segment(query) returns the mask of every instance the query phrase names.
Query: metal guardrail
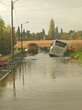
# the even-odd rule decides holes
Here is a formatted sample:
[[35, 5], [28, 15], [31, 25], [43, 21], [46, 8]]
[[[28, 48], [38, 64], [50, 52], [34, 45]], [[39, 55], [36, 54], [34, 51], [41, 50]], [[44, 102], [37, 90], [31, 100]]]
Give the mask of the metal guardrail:
[[0, 81], [1, 81], [7, 77], [11, 71], [12, 70], [0, 70], [1, 74], [0, 72]]

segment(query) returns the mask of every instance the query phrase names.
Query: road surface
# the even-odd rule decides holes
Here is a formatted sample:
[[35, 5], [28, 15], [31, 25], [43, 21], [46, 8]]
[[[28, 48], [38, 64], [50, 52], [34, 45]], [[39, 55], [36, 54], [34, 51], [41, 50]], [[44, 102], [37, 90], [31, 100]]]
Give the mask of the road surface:
[[15, 71], [12, 72], [4, 81], [0, 82], [0, 110], [82, 110], [82, 65], [77, 63], [69, 62], [63, 60], [63, 58], [50, 58], [48, 54], [44, 53], [41, 53], [35, 56], [26, 57], [20, 65], [19, 64]]

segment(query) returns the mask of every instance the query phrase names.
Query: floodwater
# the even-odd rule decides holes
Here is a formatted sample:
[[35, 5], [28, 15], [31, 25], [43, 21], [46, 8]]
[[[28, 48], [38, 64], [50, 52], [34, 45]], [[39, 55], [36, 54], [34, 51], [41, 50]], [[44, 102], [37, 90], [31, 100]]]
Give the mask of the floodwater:
[[1, 82], [0, 83], [0, 110], [82, 110], [82, 65], [77, 63], [69, 62], [66, 61], [62, 58], [52, 58], [47, 55], [49, 54], [44, 53], [40, 53], [39, 55], [26, 57], [21, 64], [17, 66], [16, 70], [13, 70], [13, 71], [6, 79]]

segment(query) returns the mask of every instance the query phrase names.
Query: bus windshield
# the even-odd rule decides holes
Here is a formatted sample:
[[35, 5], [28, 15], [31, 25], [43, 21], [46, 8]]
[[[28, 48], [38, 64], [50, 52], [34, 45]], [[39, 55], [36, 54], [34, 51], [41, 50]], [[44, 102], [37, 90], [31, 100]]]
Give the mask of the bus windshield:
[[67, 45], [68, 44], [60, 41], [56, 41], [55, 44], [56, 45], [62, 47], [66, 47]]

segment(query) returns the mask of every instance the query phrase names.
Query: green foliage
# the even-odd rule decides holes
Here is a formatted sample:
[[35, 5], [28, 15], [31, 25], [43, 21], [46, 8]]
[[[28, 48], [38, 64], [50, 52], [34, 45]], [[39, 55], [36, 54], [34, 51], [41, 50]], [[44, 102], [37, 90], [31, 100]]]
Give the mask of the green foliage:
[[46, 34], [45, 36], [45, 31], [46, 30], [42, 29], [42, 36], [45, 41]]
[[61, 34], [63, 34], [63, 29], [61, 27]]
[[48, 39], [54, 39], [55, 37], [55, 24], [53, 18], [52, 20], [51, 18], [50, 25], [48, 33]]
[[[55, 26], [55, 23], [53, 19], [51, 19], [50, 22], [49, 30], [47, 36], [44, 29], [43, 28], [41, 32], [38, 32], [34, 33], [36, 32], [31, 33], [28, 29], [27, 31], [23, 30], [22, 37], [23, 35], [23, 40], [46, 40], [44, 39], [52, 40], [56, 39], [69, 40], [78, 40], [82, 39], [82, 31], [78, 31], [76, 32], [73, 30], [68, 31], [70, 32], [64, 32], [62, 27], [59, 31], [58, 28], [59, 27]], [[21, 36], [20, 38], [21, 35], [20, 28], [19, 26], [16, 33], [16, 36], [17, 40], [21, 40]], [[0, 20], [2, 23], [1, 24], [3, 27], [4, 29], [5, 24], [4, 26], [4, 21], [2, 20]]]
[[78, 60], [82, 62], [82, 50], [74, 52], [71, 53], [71, 55], [72, 57], [77, 58], [78, 58]]
[[[5, 55], [10, 53], [11, 51], [11, 30], [10, 26], [6, 26], [4, 21], [1, 17], [0, 19], [0, 54]], [[14, 41], [14, 43], [15, 43], [15, 42]]]
[[22, 39], [25, 39], [26, 33], [24, 28], [22, 34]]
[[20, 36], [21, 37], [20, 27], [18, 25], [17, 33], [16, 31], [16, 36], [17, 40], [21, 40]]
[[6, 30], [5, 32], [5, 29], [2, 33], [0, 32], [1, 33], [0, 40], [0, 53], [4, 55], [5, 54], [11, 53], [10, 52], [11, 48], [11, 44], [10, 41], [11, 43], [10, 32], [9, 32]]
[[1, 17], [0, 20], [0, 32], [4, 30], [5, 28], [5, 24], [3, 19]]
[[76, 60], [80, 63], [82, 63], [82, 50], [78, 50], [80, 51], [70, 52], [72, 51], [66, 51], [64, 55], [65, 56], [67, 56], [74, 60]]

